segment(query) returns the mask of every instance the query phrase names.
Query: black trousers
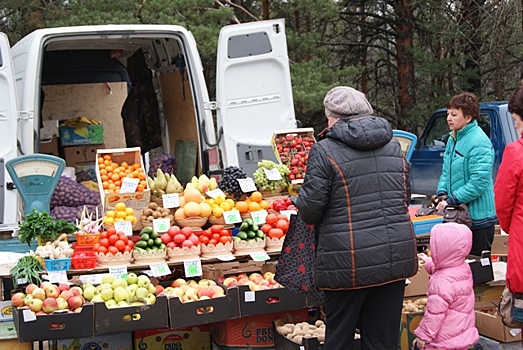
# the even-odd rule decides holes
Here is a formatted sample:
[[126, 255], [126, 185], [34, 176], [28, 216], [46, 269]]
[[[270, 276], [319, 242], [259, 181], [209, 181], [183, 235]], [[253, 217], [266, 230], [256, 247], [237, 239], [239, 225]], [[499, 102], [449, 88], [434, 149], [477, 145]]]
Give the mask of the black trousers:
[[486, 228], [472, 229], [473, 243], [470, 253], [471, 255], [480, 256], [483, 250], [491, 250], [491, 246], [493, 241], [495, 230], [495, 225]]
[[352, 350], [355, 330], [358, 324], [361, 335], [361, 350], [398, 350], [399, 336], [403, 298], [405, 286], [405, 279], [395, 282], [375, 287], [364, 288], [359, 290], [335, 291], [325, 291], [326, 333], [326, 339], [323, 350]]

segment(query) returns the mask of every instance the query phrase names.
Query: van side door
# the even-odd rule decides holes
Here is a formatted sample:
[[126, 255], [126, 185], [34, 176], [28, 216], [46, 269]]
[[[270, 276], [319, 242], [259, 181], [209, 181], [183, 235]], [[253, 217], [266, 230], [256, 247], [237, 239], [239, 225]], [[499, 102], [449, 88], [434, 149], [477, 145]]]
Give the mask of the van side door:
[[18, 112], [14, 74], [9, 42], [7, 37], [4, 33], [0, 33], [0, 134], [0, 161], [1, 165], [0, 174], [0, 182], [2, 185], [0, 189], [0, 231], [9, 230], [16, 226], [17, 200], [19, 194], [12, 187], [11, 179], [5, 167], [5, 163], [17, 156], [17, 122]]

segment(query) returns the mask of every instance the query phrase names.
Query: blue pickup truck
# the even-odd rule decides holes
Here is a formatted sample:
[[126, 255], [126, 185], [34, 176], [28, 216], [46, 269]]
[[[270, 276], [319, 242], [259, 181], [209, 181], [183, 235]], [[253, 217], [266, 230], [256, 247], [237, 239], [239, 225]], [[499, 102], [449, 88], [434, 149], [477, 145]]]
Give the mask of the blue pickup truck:
[[[422, 194], [428, 197], [435, 193], [438, 181], [441, 174], [442, 162], [449, 131], [446, 119], [447, 117], [447, 108], [441, 108], [432, 115], [425, 129], [418, 142], [410, 160], [412, 165], [411, 179], [412, 183], [412, 193]], [[495, 151], [495, 158], [493, 175], [495, 179], [505, 146], [518, 138], [512, 117], [508, 110], [508, 102], [485, 102], [480, 104], [480, 114], [478, 118], [478, 123], [480, 126], [490, 138]]]

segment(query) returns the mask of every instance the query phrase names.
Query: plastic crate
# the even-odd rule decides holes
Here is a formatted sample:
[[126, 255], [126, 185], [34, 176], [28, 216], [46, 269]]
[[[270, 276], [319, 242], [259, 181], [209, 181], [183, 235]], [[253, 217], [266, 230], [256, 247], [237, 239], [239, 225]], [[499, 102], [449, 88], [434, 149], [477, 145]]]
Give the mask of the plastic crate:
[[421, 216], [412, 218], [411, 220], [413, 224], [415, 233], [417, 235], [426, 234], [430, 233], [431, 230], [433, 226], [439, 223], [443, 223], [443, 216], [433, 215], [428, 215], [426, 216]]
[[74, 248], [74, 253], [82, 253], [93, 252], [94, 246], [95, 245], [80, 245], [76, 242], [73, 242], [72, 245], [73, 250]]
[[96, 267], [97, 258], [93, 251], [89, 253], [76, 254], [72, 256], [71, 261], [72, 264], [74, 269], [92, 269]]
[[47, 271], [60, 271], [69, 270], [70, 266], [71, 258], [61, 258], [57, 259], [45, 259], [45, 263]]
[[86, 246], [90, 245], [91, 246], [97, 243], [98, 243], [100, 235], [99, 233], [94, 234], [90, 234], [76, 233], [76, 237], [78, 245], [81, 246]]

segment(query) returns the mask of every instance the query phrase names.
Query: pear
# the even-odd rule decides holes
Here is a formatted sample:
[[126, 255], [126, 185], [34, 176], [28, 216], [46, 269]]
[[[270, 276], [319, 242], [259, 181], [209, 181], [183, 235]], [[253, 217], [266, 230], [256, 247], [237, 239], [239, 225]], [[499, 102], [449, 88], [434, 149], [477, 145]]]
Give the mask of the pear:
[[192, 184], [192, 182], [188, 182], [186, 185], [184, 192], [188, 189], [190, 188], [195, 189], [196, 189], [196, 185]]
[[156, 187], [155, 184], [154, 180], [150, 177], [148, 175], [147, 180], [147, 182], [149, 187], [151, 191], [154, 191]]
[[154, 180], [155, 184], [155, 188], [159, 190], [165, 190], [167, 183], [165, 176], [163, 172], [159, 167], [157, 170], [157, 174]]
[[171, 176], [169, 180], [165, 189], [165, 193], [169, 194], [174, 193], [176, 193], [177, 188], [176, 187], [174, 180], [175, 179], [174, 176]]
[[194, 176], [191, 179], [191, 183], [196, 189], [196, 185], [197, 186], [199, 182], [198, 177]]
[[198, 179], [199, 183], [203, 183], [204, 185], [209, 186], [210, 179], [206, 176], [208, 175], [202, 174]]
[[218, 186], [216, 178], [212, 177], [209, 181], [209, 185], [208, 185], [210, 190], [213, 190], [218, 188]]

